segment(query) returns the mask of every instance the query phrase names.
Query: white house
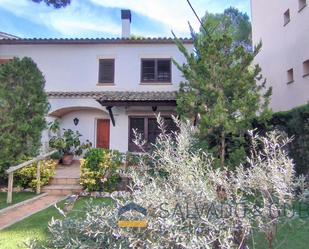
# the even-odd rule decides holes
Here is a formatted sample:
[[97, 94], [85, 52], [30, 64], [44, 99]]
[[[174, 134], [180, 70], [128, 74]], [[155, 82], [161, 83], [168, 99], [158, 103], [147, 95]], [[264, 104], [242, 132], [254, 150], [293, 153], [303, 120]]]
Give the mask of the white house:
[[[122, 38], [107, 39], [103, 38], [93, 39], [20, 39], [12, 38], [0, 39], [0, 62], [11, 58], [28, 56], [34, 60], [46, 78], [46, 91], [49, 97], [50, 108], [48, 119], [58, 118], [62, 128], [68, 128], [79, 131], [83, 135], [82, 140], [90, 140], [95, 147], [100, 147], [116, 149], [122, 152], [137, 150], [131, 142], [133, 128], [138, 129], [148, 142], [152, 142], [158, 132], [154, 116], [158, 112], [168, 117], [175, 112], [176, 103], [175, 98], [179, 83], [183, 80], [181, 73], [172, 62], [172, 58], [180, 63], [184, 63], [184, 58], [171, 38], [142, 38], [136, 39], [130, 38], [130, 32], [131, 14], [129, 10], [122, 10]], [[192, 49], [193, 45], [191, 39], [181, 39], [188, 49]], [[172, 127], [172, 122], [167, 118], [167, 123]], [[44, 135], [45, 143], [47, 138]]]
[[309, 11], [308, 0], [251, 0], [252, 16], [252, 33], [253, 43], [256, 44], [261, 40], [263, 44], [261, 52], [257, 55], [256, 62], [259, 63], [262, 69], [263, 76], [267, 78], [267, 84], [273, 87], [273, 93], [271, 103], [271, 107], [276, 111], [281, 111], [288, 110], [294, 107], [305, 104], [309, 101]]

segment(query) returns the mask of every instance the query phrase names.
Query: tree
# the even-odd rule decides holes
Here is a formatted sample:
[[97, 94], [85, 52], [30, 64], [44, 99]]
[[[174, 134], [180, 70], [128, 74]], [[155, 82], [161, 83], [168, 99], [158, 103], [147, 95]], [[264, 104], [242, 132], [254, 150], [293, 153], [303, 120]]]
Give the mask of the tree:
[[241, 33], [234, 30], [230, 16], [237, 11], [233, 9], [229, 9], [219, 19], [217, 15], [207, 14], [203, 19], [203, 26], [198, 34], [191, 33], [194, 41], [194, 51], [190, 53], [178, 39], [176, 42], [180, 50], [186, 58], [186, 63], [182, 65], [174, 61], [179, 70], [183, 73], [186, 81], [181, 83], [177, 99], [177, 105], [178, 113], [184, 118], [199, 118], [198, 126], [200, 140], [207, 149], [213, 152], [215, 157], [219, 159], [218, 165], [225, 166], [227, 160], [230, 165], [236, 165], [245, 158], [246, 154], [245, 145], [245, 135], [247, 131], [252, 128], [252, 121], [258, 117], [262, 120], [270, 118], [271, 113], [268, 107], [269, 100], [271, 93], [271, 88], [267, 89], [265, 87], [266, 80], [261, 85], [257, 85], [256, 80], [262, 79], [261, 70], [258, 65], [252, 65], [255, 57], [261, 48], [261, 44], [255, 47], [253, 52], [249, 51], [245, 45], [247, 41], [242, 38], [236, 39], [236, 34]]
[[[208, 21], [207, 22], [212, 24], [215, 28], [212, 30], [213, 36], [215, 33], [220, 34], [224, 30], [229, 32], [232, 37], [234, 45], [241, 45], [248, 49], [248, 50], [252, 50], [252, 43], [251, 24], [249, 18], [249, 16], [245, 13], [240, 12], [238, 9], [231, 7], [224, 11], [224, 13], [214, 14], [210, 14], [206, 12], [205, 16], [202, 18], [202, 22]], [[201, 26], [201, 32], [204, 30]]]
[[15, 58], [8, 63], [0, 66], [0, 177], [3, 173], [4, 169], [21, 161], [28, 157], [32, 157], [36, 155], [40, 147], [41, 132], [45, 127], [45, 115], [48, 110], [47, 94], [44, 91], [45, 79], [35, 63], [29, 58], [26, 57], [22, 59]]
[[68, 6], [71, 2], [71, 0], [32, 0], [33, 2], [40, 3], [43, 1], [44, 2], [49, 6], [53, 6], [55, 8], [59, 8]]

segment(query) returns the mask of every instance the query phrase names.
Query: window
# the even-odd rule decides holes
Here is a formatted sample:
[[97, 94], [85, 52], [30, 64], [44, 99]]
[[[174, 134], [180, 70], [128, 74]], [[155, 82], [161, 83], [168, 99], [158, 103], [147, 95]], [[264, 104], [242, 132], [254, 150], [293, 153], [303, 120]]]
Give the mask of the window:
[[290, 10], [288, 9], [284, 14], [284, 25], [287, 25], [290, 21]]
[[142, 59], [141, 62], [141, 82], [144, 83], [158, 82], [169, 83], [171, 82], [171, 60], [169, 59]]
[[293, 67], [291, 70], [290, 68], [287, 72], [287, 84], [293, 83], [294, 82], [294, 78]]
[[[130, 117], [129, 120], [129, 151], [133, 152], [134, 151], [140, 151], [141, 149], [137, 146], [134, 143], [134, 134], [133, 130], [136, 130], [142, 137], [146, 142], [146, 143], [143, 149], [148, 150], [150, 149], [152, 144], [155, 143], [156, 139], [159, 135], [161, 131], [158, 126], [157, 121], [155, 117]], [[177, 127], [172, 118], [166, 117], [164, 119], [165, 128], [167, 132], [167, 133], [171, 133], [173, 131], [177, 131]]]
[[99, 83], [114, 83], [114, 66], [115, 62], [114, 59], [100, 59], [99, 62], [99, 80], [98, 78]]
[[305, 6], [306, 8], [307, 2], [306, 4], [306, 0], [298, 0], [299, 6], [299, 11], [301, 11]]
[[309, 76], [309, 59], [305, 61], [303, 63], [303, 77]]

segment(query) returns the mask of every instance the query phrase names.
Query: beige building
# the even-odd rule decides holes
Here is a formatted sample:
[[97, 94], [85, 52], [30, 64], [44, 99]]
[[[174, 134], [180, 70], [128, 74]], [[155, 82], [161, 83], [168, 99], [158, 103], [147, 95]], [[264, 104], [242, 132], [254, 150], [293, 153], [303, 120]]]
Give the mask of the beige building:
[[294, 107], [308, 103], [309, 99], [309, 0], [251, 0], [252, 23], [253, 35], [253, 43], [256, 44], [261, 40], [263, 44], [262, 50], [256, 58], [256, 62], [262, 67], [263, 76], [267, 78], [267, 85], [273, 87], [273, 93], [271, 105], [274, 111], [281, 111], [288, 110]]

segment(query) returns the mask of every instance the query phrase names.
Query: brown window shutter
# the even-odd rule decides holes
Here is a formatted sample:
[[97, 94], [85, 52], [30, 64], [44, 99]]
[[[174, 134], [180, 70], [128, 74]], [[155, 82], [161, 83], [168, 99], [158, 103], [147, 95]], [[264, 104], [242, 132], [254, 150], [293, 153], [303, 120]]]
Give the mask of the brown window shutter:
[[99, 62], [99, 83], [114, 83], [114, 69], [115, 63], [114, 59], [100, 59]]
[[171, 82], [171, 60], [169, 59], [163, 59], [161, 60], [157, 60], [157, 81], [160, 82]]
[[155, 81], [155, 60], [151, 59], [142, 59], [141, 64], [142, 62], [141, 71], [141, 82], [151, 82]]

